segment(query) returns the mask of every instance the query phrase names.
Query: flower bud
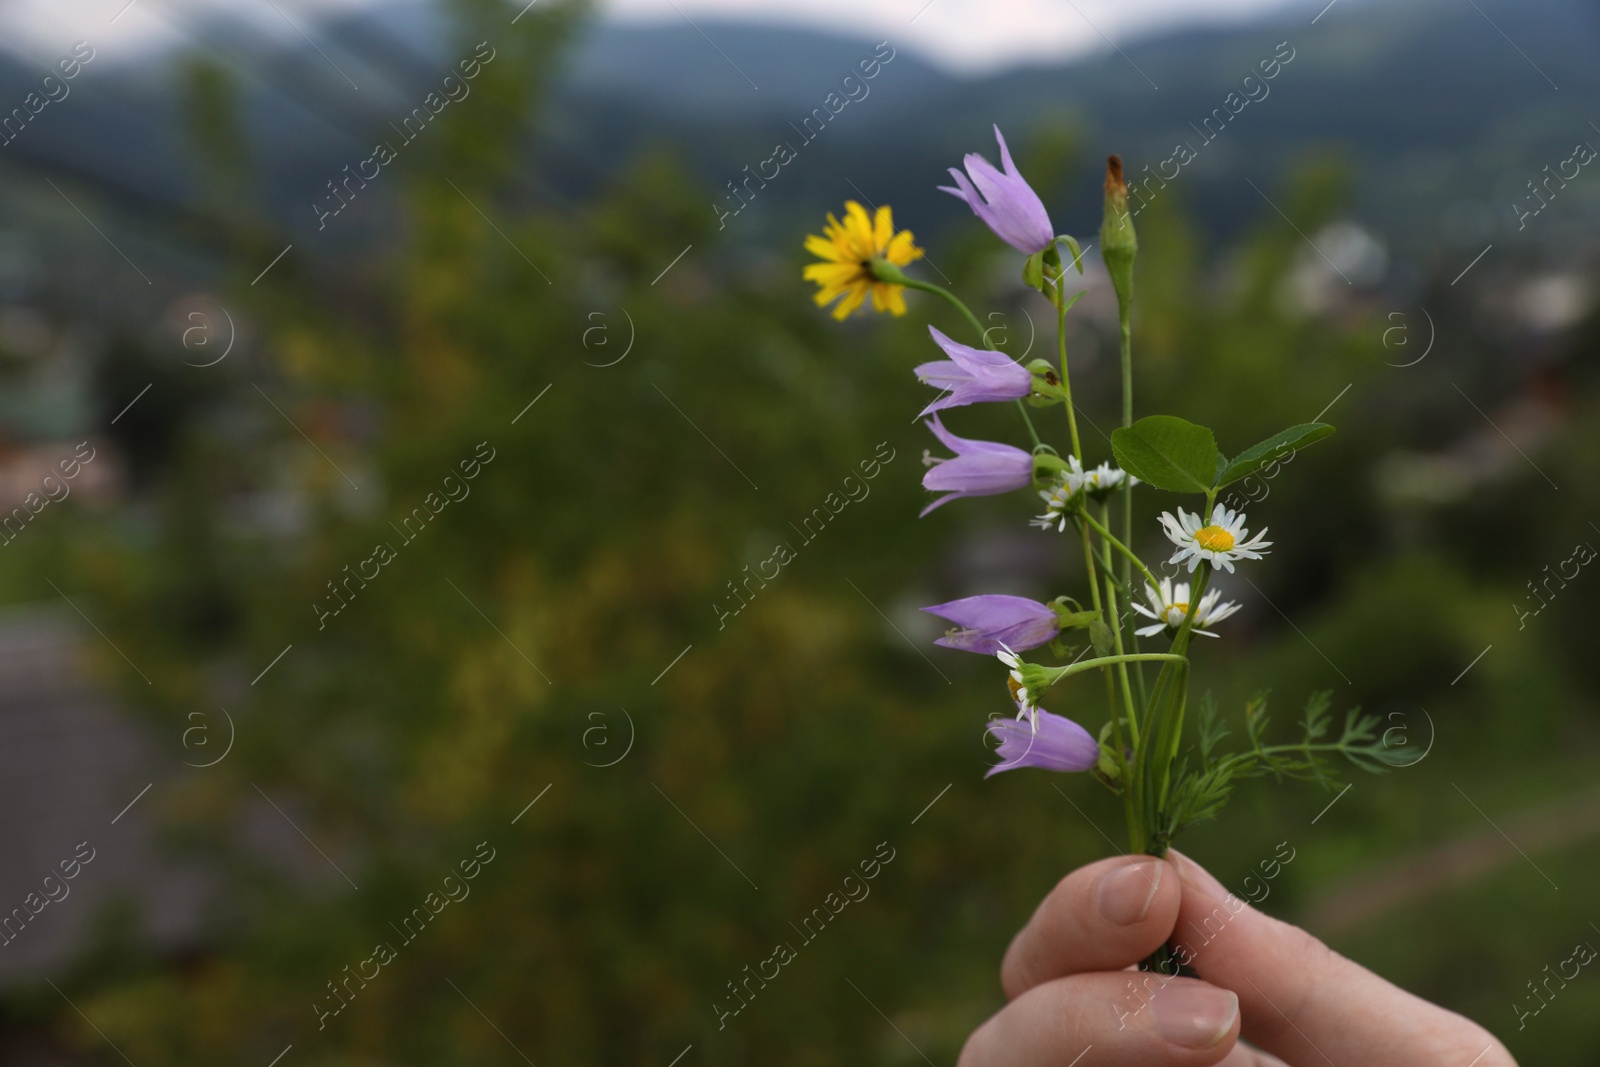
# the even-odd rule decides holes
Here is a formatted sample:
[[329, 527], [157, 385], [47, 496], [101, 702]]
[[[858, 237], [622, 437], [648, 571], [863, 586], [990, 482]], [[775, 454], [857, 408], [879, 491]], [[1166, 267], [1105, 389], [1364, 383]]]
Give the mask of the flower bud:
[[1032, 707], [1036, 707], [1041, 695], [1059, 680], [1063, 672], [1063, 668], [1052, 668], [1039, 664], [1020, 660], [1015, 672], [1020, 674], [1020, 685], [1025, 688], [1028, 695], [1027, 703]]
[[1107, 173], [1104, 185], [1104, 212], [1100, 237], [1102, 256], [1116, 292], [1121, 314], [1126, 316], [1131, 300], [1134, 261], [1137, 253], [1137, 241], [1131, 216], [1128, 211], [1127, 187], [1123, 175], [1122, 162], [1118, 155], [1113, 154], [1108, 157]]
[[1065, 398], [1065, 394], [1061, 387], [1061, 381], [1058, 373], [1049, 361], [1037, 358], [1027, 363], [1026, 368], [1032, 375], [1031, 391], [1027, 398], [1028, 405], [1035, 407], [1048, 407], [1062, 402]]
[[1042, 450], [1032, 453], [1033, 468], [1035, 480], [1048, 482], [1055, 479], [1059, 472], [1071, 469], [1071, 459], [1064, 460], [1058, 455], [1051, 451]]

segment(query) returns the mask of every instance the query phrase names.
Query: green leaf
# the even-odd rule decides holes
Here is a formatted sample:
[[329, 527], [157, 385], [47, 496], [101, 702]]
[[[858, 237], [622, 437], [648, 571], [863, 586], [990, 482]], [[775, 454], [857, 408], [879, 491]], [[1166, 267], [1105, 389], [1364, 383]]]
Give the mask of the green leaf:
[[1216, 477], [1219, 454], [1212, 431], [1174, 416], [1155, 415], [1140, 419], [1131, 426], [1113, 431], [1112, 444], [1114, 455], [1122, 468], [1152, 486], [1174, 492], [1207, 493]]
[[1326, 733], [1330, 725], [1330, 711], [1332, 696], [1332, 690], [1320, 690], [1309, 694], [1305, 709], [1303, 722], [1305, 734], [1308, 741], [1318, 740]]
[[1260, 692], [1247, 702], [1244, 712], [1246, 732], [1254, 748], [1258, 749], [1262, 747], [1265, 728], [1268, 721], [1267, 703], [1268, 697], [1267, 692]]
[[1026, 285], [1036, 290], [1044, 291], [1044, 272], [1043, 268], [1044, 252], [1042, 251], [1029, 257], [1024, 264], [1022, 274], [1022, 279]]
[[1107, 656], [1111, 654], [1113, 649], [1113, 636], [1111, 631], [1104, 621], [1097, 618], [1089, 626], [1089, 634], [1098, 656]]
[[1307, 423], [1291, 427], [1251, 447], [1232, 459], [1217, 473], [1215, 488], [1219, 489], [1253, 474], [1265, 467], [1281, 461], [1296, 451], [1334, 433], [1334, 426], [1320, 423]]
[[1079, 274], [1083, 274], [1082, 261], [1082, 251], [1078, 242], [1071, 235], [1060, 235], [1055, 240], [1065, 243], [1068, 247], [1072, 255], [1072, 264]]
[[1213, 761], [1212, 754], [1222, 739], [1229, 735], [1229, 731], [1222, 721], [1212, 692], [1208, 689], [1203, 695], [1198, 730], [1202, 769], [1209, 768]]

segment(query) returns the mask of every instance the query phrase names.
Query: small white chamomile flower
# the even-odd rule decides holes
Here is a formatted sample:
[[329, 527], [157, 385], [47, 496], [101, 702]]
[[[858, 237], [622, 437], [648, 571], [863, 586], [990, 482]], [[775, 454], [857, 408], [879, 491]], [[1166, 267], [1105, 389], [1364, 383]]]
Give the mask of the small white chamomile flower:
[[1047, 511], [1029, 523], [1044, 529], [1056, 528], [1060, 533], [1065, 531], [1069, 516], [1079, 508], [1084, 495], [1097, 500], [1103, 499], [1119, 487], [1138, 484], [1138, 480], [1120, 469], [1103, 462], [1094, 469], [1085, 470], [1077, 457], [1070, 455], [1066, 458], [1067, 468], [1058, 473], [1055, 481], [1049, 489], [1039, 491], [1039, 495], [1046, 503]]
[[1044, 500], [1047, 508], [1045, 513], [1030, 521], [1030, 525], [1034, 525], [1044, 529], [1055, 527], [1061, 532], [1065, 531], [1069, 515], [1076, 510], [1079, 496], [1083, 489], [1085, 475], [1081, 463], [1075, 455], [1068, 455], [1065, 460], [1067, 468], [1059, 472], [1050, 488], [1038, 491], [1040, 498]]
[[1200, 516], [1180, 508], [1175, 519], [1171, 513], [1163, 513], [1159, 518], [1165, 534], [1177, 548], [1169, 563], [1186, 562], [1192, 573], [1202, 559], [1231, 573], [1234, 569], [1233, 561], [1240, 559], [1259, 559], [1273, 542], [1263, 540], [1266, 528], [1247, 541], [1249, 530], [1243, 526], [1246, 517], [1243, 512], [1233, 511], [1223, 505], [1216, 505], [1209, 523], [1204, 523]]
[[[1153, 636], [1165, 630], [1175, 630], [1180, 627], [1189, 610], [1190, 584], [1181, 582], [1174, 585], [1171, 579], [1163, 578], [1159, 589], [1146, 583], [1145, 591], [1152, 608], [1135, 603], [1134, 610], [1155, 621], [1134, 631], [1141, 636]], [[1240, 606], [1237, 602], [1218, 603], [1221, 595], [1220, 590], [1211, 590], [1204, 594], [1195, 609], [1191, 632], [1213, 637], [1219, 636], [1209, 632], [1209, 626], [1230, 616], [1239, 610]]]
[[1106, 495], [1125, 484], [1130, 486], [1139, 484], [1139, 480], [1119, 468], [1114, 467], [1103, 461], [1098, 467], [1084, 473], [1081, 477], [1083, 486], [1090, 495], [1099, 498]]
[[1037, 726], [1037, 705], [1035, 695], [1030, 693], [1024, 682], [1021, 669], [1023, 660], [1003, 642], [1000, 649], [995, 654], [999, 661], [1009, 669], [1007, 684], [1011, 695], [1019, 710], [1018, 718], [1029, 717], [1036, 729]]

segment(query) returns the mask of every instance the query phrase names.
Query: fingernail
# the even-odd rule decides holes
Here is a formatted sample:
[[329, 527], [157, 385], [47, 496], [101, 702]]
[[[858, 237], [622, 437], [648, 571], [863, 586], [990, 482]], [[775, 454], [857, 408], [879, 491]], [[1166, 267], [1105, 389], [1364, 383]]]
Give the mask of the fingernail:
[[1157, 1030], [1165, 1039], [1184, 1048], [1202, 1050], [1213, 1047], [1230, 1031], [1238, 1013], [1238, 998], [1230, 991], [1192, 981], [1179, 980], [1169, 983], [1156, 992], [1151, 1002]]
[[1143, 920], [1147, 915], [1160, 884], [1165, 863], [1152, 857], [1145, 857], [1116, 867], [1102, 878], [1096, 892], [1098, 910], [1104, 919], [1116, 925], [1130, 925]]

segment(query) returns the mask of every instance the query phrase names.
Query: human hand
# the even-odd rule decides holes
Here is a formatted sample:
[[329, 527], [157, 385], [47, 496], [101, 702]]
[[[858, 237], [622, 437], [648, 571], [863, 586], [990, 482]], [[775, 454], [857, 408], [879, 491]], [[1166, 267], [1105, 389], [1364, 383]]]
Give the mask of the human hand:
[[[1479, 1025], [1404, 991], [1329, 949], [1310, 934], [1258, 911], [1226, 890], [1199, 865], [1175, 852], [1166, 860], [1147, 856], [1111, 858], [1074, 870], [1054, 888], [1010, 945], [1002, 964], [1001, 979], [1009, 1004], [970, 1035], [957, 1067], [1210, 1067], [1332, 1067], [1517, 1067], [1503, 1045]], [[1169, 941], [1201, 978], [1173, 978], [1134, 971], [1138, 962]]]

